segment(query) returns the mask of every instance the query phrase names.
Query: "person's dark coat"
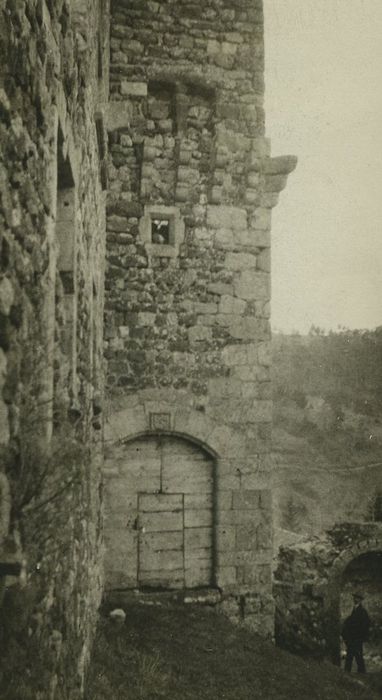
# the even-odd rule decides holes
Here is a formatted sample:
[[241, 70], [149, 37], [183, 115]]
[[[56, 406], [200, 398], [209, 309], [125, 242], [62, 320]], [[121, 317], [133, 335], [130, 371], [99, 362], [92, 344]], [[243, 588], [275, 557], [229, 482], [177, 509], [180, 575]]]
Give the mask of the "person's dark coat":
[[350, 615], [345, 620], [342, 629], [342, 636], [346, 644], [350, 644], [353, 642], [363, 642], [368, 641], [370, 625], [370, 619], [368, 614], [361, 604], [355, 607]]

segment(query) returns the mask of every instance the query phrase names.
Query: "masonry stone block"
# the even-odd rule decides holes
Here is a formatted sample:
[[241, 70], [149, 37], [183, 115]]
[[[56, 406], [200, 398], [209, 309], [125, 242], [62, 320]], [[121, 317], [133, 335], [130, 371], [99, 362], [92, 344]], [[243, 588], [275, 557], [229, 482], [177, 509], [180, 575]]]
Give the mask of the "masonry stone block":
[[266, 272], [270, 272], [271, 266], [271, 260], [270, 251], [268, 248], [267, 250], [263, 250], [260, 254], [257, 259], [257, 267], [258, 269]]
[[239, 271], [248, 269], [252, 269], [256, 267], [256, 256], [252, 255], [253, 254], [246, 252], [248, 253], [228, 253], [226, 256], [225, 264], [228, 270]]
[[254, 551], [257, 547], [257, 537], [258, 523], [247, 523], [245, 524], [239, 524], [236, 529], [236, 546], [239, 551], [247, 551], [245, 550]]
[[246, 302], [240, 300], [233, 296], [224, 293], [221, 297], [219, 305], [219, 312], [225, 314], [230, 314], [234, 315], [236, 314], [240, 316], [245, 311], [246, 307]]
[[229, 586], [233, 586], [237, 583], [237, 578], [236, 567], [230, 566], [218, 565], [216, 572], [216, 577], [218, 586], [224, 589]]
[[121, 102], [111, 102], [108, 106], [107, 120], [108, 128], [111, 131], [124, 128], [128, 128], [131, 119], [133, 114], [133, 108], [131, 104], [125, 101]]
[[[200, 342], [210, 341], [212, 338], [212, 333], [210, 327], [199, 325], [189, 329], [188, 336], [189, 336], [190, 344], [193, 345]], [[203, 317], [201, 317], [201, 321], [203, 324]]]
[[230, 345], [226, 345], [222, 352], [224, 364], [230, 367], [234, 367], [238, 365], [246, 365], [248, 360], [247, 350], [246, 347], [241, 346], [237, 344]]
[[250, 231], [251, 234], [250, 238], [253, 245], [260, 248], [269, 248], [271, 244], [271, 238], [270, 231], [264, 230], [258, 230], [252, 227]]
[[214, 429], [210, 437], [211, 442], [215, 447], [216, 451], [220, 454], [224, 454], [228, 458], [235, 455], [239, 458], [243, 454], [244, 450], [243, 441], [241, 436], [234, 429], [229, 426], [216, 426]]
[[105, 439], [111, 441], [116, 441], [122, 439], [127, 435], [141, 432], [146, 426], [146, 420], [143, 406], [137, 406], [137, 407], [119, 412], [113, 414], [112, 420], [106, 420], [105, 429]]
[[272, 400], [255, 400], [252, 405], [252, 407], [249, 412], [249, 418], [255, 422], [261, 422], [272, 421]]
[[247, 213], [245, 209], [232, 206], [233, 207], [223, 206], [207, 206], [207, 225], [213, 229], [228, 228], [235, 230], [239, 230], [246, 229], [247, 225]]
[[245, 564], [238, 568], [238, 574], [239, 582], [244, 585], [253, 587], [254, 585], [258, 591], [260, 581], [259, 580], [259, 571], [257, 565]]
[[10, 312], [12, 305], [14, 301], [14, 290], [11, 281], [7, 277], [3, 277], [0, 282], [0, 311], [3, 315], [8, 316]]
[[271, 364], [271, 343], [269, 342], [264, 342], [258, 345], [258, 360], [260, 365], [266, 366], [270, 366]]
[[272, 503], [272, 493], [270, 489], [262, 489], [260, 493], [260, 506], [265, 515], [265, 517], [269, 517], [270, 513], [271, 513]]
[[247, 175], [247, 183], [250, 188], [254, 189], [258, 188], [258, 187], [260, 183], [260, 176], [259, 172], [249, 171]]
[[230, 525], [219, 525], [216, 529], [216, 546], [218, 552], [230, 551], [235, 549], [236, 539], [236, 528]]
[[224, 511], [232, 508], [232, 492], [230, 491], [218, 491], [216, 495], [216, 499], [219, 513]]
[[231, 378], [213, 378], [208, 381], [208, 392], [212, 401], [215, 397], [218, 402], [222, 400], [228, 401], [230, 397], [238, 397], [242, 396], [243, 390], [242, 383]]
[[271, 548], [272, 544], [272, 529], [270, 525], [264, 522], [259, 525], [256, 533], [257, 541], [257, 546], [264, 549]]
[[261, 491], [257, 490], [248, 490], [244, 491], [237, 491], [233, 493], [233, 507], [240, 510], [243, 509], [248, 510], [257, 509], [260, 507], [261, 497]]
[[256, 209], [253, 220], [252, 219], [252, 224], [256, 230], [262, 230], [269, 231], [271, 226], [271, 208], [260, 208], [260, 207]]
[[246, 270], [237, 275], [233, 282], [234, 286], [235, 295], [241, 299], [250, 300], [268, 300], [270, 297], [270, 284], [269, 277], [266, 273], [260, 272], [254, 272], [250, 270]]
[[120, 86], [121, 94], [130, 96], [135, 97], [143, 97], [147, 96], [147, 84], [142, 82], [133, 82], [122, 80]]
[[242, 474], [241, 479], [241, 484], [242, 488], [250, 490], [255, 488], [261, 486], [261, 478], [257, 468], [252, 471], [254, 472], [246, 473]]
[[235, 318], [234, 322], [229, 324], [229, 332], [232, 337], [243, 340], [252, 340], [254, 339], [261, 340], [270, 336], [270, 330], [268, 322], [263, 320], [254, 318], [249, 316], [245, 316], [240, 318]]
[[150, 312], [141, 312], [139, 313], [138, 314], [138, 325], [145, 326], [150, 326], [154, 325], [156, 316], [154, 313]]
[[190, 552], [208, 548], [211, 544], [211, 532], [210, 527], [204, 527], [200, 527], [186, 528], [184, 532], [184, 536], [186, 549]]

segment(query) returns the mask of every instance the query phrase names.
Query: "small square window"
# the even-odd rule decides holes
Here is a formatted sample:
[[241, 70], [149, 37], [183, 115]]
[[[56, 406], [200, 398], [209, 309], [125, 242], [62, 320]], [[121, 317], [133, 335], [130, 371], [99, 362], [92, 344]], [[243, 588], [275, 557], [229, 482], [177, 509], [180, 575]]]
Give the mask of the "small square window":
[[151, 242], [154, 244], [170, 244], [170, 219], [162, 219], [156, 218], [151, 220]]
[[150, 256], [174, 258], [179, 254], [179, 246], [183, 243], [184, 237], [184, 222], [177, 207], [169, 206], [159, 204], [157, 205], [145, 205], [144, 214], [141, 219], [139, 224], [140, 236], [146, 246], [146, 250]]

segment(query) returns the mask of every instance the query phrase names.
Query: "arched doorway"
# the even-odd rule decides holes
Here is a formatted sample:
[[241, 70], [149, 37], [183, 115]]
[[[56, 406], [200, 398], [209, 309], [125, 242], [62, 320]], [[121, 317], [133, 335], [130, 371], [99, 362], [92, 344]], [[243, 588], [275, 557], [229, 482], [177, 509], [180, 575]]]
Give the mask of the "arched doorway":
[[351, 561], [344, 570], [342, 577], [342, 585], [340, 597], [340, 613], [341, 623], [350, 614], [353, 604], [352, 593], [357, 590], [361, 590], [365, 598], [364, 604], [368, 611], [372, 622], [369, 641], [365, 647], [365, 660], [370, 671], [374, 667], [380, 669], [382, 658], [382, 551], [373, 551], [362, 554]]
[[324, 600], [324, 633], [327, 652], [333, 663], [340, 665], [341, 659], [341, 654], [344, 650], [341, 639], [341, 626], [345, 618], [351, 611], [353, 601], [351, 593], [361, 588], [365, 595], [365, 605], [368, 609], [373, 620], [373, 625], [371, 631], [371, 653], [382, 653], [373, 649], [374, 643], [378, 649], [381, 643], [382, 631], [382, 535], [379, 529], [373, 528], [373, 532], [369, 534], [369, 539], [365, 538], [342, 551], [342, 553], [333, 560], [330, 571], [330, 575]]
[[171, 590], [212, 586], [214, 574], [214, 484], [215, 462], [213, 456], [200, 446], [182, 437], [168, 434], [155, 435], [148, 434], [127, 442], [120, 442], [112, 447], [107, 459], [110, 476], [106, 483], [105, 510], [105, 539], [106, 543], [105, 574], [108, 588], [133, 588], [157, 590]]

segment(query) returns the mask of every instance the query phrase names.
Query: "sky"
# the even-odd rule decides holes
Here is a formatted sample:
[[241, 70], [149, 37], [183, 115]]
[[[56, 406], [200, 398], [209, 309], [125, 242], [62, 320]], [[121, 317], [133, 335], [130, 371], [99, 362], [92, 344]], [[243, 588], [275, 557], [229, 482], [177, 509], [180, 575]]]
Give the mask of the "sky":
[[266, 60], [266, 131], [272, 145], [272, 155], [295, 154], [299, 163], [273, 212], [272, 241], [272, 325], [275, 330], [307, 332], [312, 324], [328, 330], [343, 326], [350, 328], [374, 328], [382, 323], [382, 0], [264, 0]]

